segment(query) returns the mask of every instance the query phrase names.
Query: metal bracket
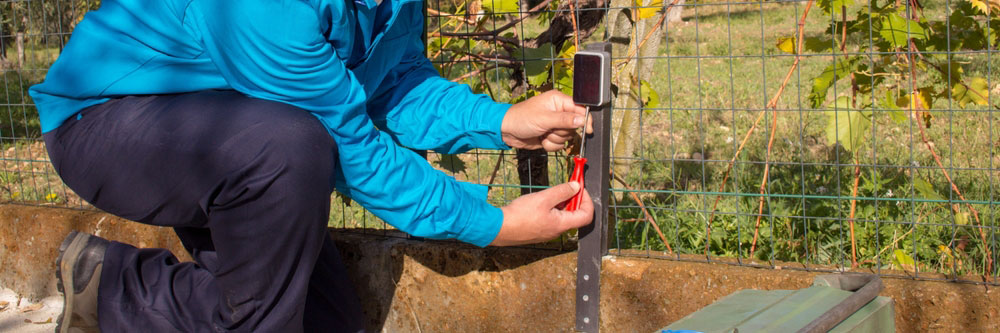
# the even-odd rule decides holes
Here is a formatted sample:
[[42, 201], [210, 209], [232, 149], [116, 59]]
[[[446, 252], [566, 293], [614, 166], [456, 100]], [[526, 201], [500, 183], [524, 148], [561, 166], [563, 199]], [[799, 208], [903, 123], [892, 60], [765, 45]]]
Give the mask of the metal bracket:
[[[598, 332], [600, 316], [600, 277], [602, 257], [608, 252], [608, 210], [610, 186], [610, 158], [611, 102], [597, 107], [590, 107], [594, 130], [588, 137], [584, 153], [588, 161], [584, 171], [585, 188], [594, 202], [594, 216], [593, 223], [579, 229], [576, 295], [576, 313], [575, 330], [585, 332]], [[586, 46], [587, 51], [606, 52], [610, 60], [611, 43], [594, 43]], [[610, 87], [611, 68], [609, 60], [605, 68], [593, 69], [606, 71], [603, 77], [605, 86]]]

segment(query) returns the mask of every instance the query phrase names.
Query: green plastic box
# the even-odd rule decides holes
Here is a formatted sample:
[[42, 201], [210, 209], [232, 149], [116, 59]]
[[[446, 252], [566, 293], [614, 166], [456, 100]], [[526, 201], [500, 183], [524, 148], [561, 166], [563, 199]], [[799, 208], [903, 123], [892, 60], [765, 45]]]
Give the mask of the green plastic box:
[[[812, 287], [798, 290], [775, 290], [771, 291], [751, 290], [743, 290], [729, 295], [656, 332], [684, 331], [738, 333], [759, 332], [796, 332], [852, 294], [852, 292], [830, 286], [837, 283], [821, 277], [816, 278]], [[858, 333], [877, 332], [895, 332], [893, 302], [891, 298], [878, 296], [832, 329], [830, 332], [854, 332]]]

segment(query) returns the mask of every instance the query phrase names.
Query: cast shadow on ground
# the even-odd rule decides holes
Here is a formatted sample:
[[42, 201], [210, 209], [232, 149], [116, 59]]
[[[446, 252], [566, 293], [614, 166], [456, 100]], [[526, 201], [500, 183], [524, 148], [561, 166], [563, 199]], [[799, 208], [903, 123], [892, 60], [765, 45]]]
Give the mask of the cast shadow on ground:
[[439, 274], [450, 277], [462, 276], [471, 272], [497, 272], [516, 268], [575, 249], [575, 244], [559, 244], [542, 248], [498, 248], [494, 247], [482, 248], [450, 241], [415, 240], [397, 232], [389, 232], [365, 233], [351, 230], [331, 229], [331, 234], [351, 275], [351, 279], [355, 286], [366, 316], [366, 326], [369, 331], [378, 332], [383, 331], [404, 267], [404, 258], [408, 257]]

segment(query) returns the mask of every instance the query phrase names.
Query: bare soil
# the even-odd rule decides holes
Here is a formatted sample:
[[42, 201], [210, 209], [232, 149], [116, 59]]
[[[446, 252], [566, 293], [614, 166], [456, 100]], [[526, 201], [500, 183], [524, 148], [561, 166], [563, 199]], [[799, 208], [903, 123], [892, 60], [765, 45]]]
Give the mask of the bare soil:
[[[415, 241], [398, 238], [334, 230], [333, 235], [352, 274], [372, 331], [573, 331], [576, 252], [532, 249], [481, 249], [456, 243]], [[603, 261], [601, 298], [603, 330], [611, 332], [649, 332], [665, 326], [733, 292], [748, 288], [765, 290], [802, 288], [811, 284], [813, 277], [821, 273], [787, 269], [767, 269], [671, 260], [608, 256]], [[98, 233], [105, 237], [141, 246], [170, 248], [182, 258], [187, 258], [170, 229], [151, 227], [119, 219], [99, 212], [4, 204], [0, 205], [0, 286], [14, 291], [28, 304], [56, 295], [52, 273], [56, 247], [69, 229], [76, 229]], [[880, 295], [894, 298], [897, 332], [1000, 332], [1000, 298], [994, 286], [893, 278], [885, 278], [886, 289]], [[18, 324], [39, 327], [47, 318], [19, 318], [14, 321], [5, 319], [0, 326]], [[50, 298], [42, 302], [51, 313], [59, 304]], [[16, 307], [9, 307], [0, 313], [15, 311]]]

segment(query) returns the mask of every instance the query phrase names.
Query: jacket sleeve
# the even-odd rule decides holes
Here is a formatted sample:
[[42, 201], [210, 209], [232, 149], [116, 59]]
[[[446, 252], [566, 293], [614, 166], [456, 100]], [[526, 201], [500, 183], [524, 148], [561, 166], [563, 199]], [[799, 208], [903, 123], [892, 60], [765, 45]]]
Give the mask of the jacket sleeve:
[[424, 54], [423, 44], [418, 35], [413, 35], [407, 46], [407, 52], [400, 64], [393, 68], [370, 100], [368, 108], [378, 127], [386, 132], [403, 145], [411, 148], [432, 150], [442, 153], [460, 153], [474, 148], [497, 149], [510, 149], [501, 138], [501, 126], [503, 118], [511, 105], [494, 102], [489, 96], [473, 93], [467, 85], [451, 82], [440, 75]]
[[322, 32], [323, 26], [315, 8], [305, 1], [287, 0], [248, 0], [244, 1], [205, 1], [210, 6], [202, 9], [204, 13], [211, 13], [211, 19], [201, 19], [201, 36], [207, 52], [226, 80], [234, 89], [253, 97], [287, 103], [309, 111], [321, 121], [338, 145], [340, 159], [333, 174], [337, 188], [377, 216], [403, 231], [417, 236], [440, 239], [453, 238], [480, 246], [489, 245], [499, 231], [503, 216], [501, 210], [486, 203], [486, 187], [460, 182], [433, 168], [416, 154], [395, 144], [390, 136], [377, 130], [366, 111], [364, 88], [337, 56]]

